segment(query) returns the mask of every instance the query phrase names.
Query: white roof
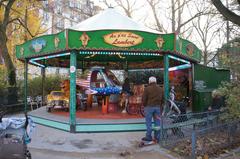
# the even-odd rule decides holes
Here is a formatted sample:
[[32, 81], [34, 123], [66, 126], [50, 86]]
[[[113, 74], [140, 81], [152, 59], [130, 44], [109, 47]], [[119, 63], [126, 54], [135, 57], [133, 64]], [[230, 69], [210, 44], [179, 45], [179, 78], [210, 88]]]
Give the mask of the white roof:
[[155, 33], [161, 33], [159, 32], [151, 29], [143, 25], [136, 22], [130, 18], [121, 14], [114, 9], [112, 8], [108, 8], [102, 12], [94, 16], [93, 16], [86, 20], [81, 22], [78, 24], [70, 28], [75, 30], [82, 31], [102, 30], [133, 30], [150, 32]]

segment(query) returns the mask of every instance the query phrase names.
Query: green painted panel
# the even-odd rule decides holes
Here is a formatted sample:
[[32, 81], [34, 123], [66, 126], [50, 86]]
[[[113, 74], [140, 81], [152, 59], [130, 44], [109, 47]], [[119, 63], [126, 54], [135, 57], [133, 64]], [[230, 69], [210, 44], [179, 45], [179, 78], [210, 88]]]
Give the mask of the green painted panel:
[[77, 61], [76, 52], [72, 51], [74, 52], [71, 52], [70, 59], [70, 123], [71, 125], [75, 125], [76, 123], [76, 75]]
[[[107, 123], [105, 124], [77, 124], [76, 127], [76, 132], [79, 133], [85, 133], [104, 132], [120, 132], [137, 131], [146, 131], [146, 127], [145, 123], [124, 123], [118, 124], [110, 123], [112, 124]], [[70, 124], [51, 120], [43, 118], [30, 115], [29, 115], [35, 123], [50, 127], [66, 131], [70, 131]], [[154, 127], [154, 124], [153, 125]]]
[[35, 123], [51, 127], [59, 129], [66, 131], [70, 131], [70, 125], [66, 123], [56, 122], [58, 121], [49, 120], [41, 118], [35, 117], [30, 115], [30, 116]]
[[206, 89], [204, 90], [193, 90], [193, 104], [192, 111], [195, 112], [200, 112], [207, 111], [209, 106], [211, 105], [212, 101], [212, 89]]
[[[109, 44], [104, 41], [104, 36], [115, 32], [120, 32], [119, 30], [103, 30], [82, 32], [73, 30], [65, 30], [57, 34], [47, 35], [38, 37], [34, 39], [28, 41], [21, 45], [16, 46], [16, 55], [18, 59], [31, 58], [33, 57], [46, 56], [50, 54], [56, 54], [60, 52], [64, 52], [68, 51], [69, 53], [72, 49], [83, 50], [90, 50], [89, 54], [94, 54], [90, 51], [105, 51], [103, 50], [109, 51], [113, 51], [118, 52], [116, 51], [128, 52], [135, 51], [141, 54], [138, 55], [145, 57], [148, 54], [152, 52], [161, 51], [169, 51], [173, 53], [179, 53], [184, 55], [190, 58], [192, 58], [198, 61], [200, 60], [200, 50], [192, 43], [186, 40], [179, 38], [177, 38], [175, 43], [175, 33], [167, 34], [156, 34], [147, 32], [137, 31], [126, 31], [122, 30], [121, 32], [131, 32], [132, 33], [143, 38], [142, 42], [136, 45], [129, 47], [119, 47]], [[82, 40], [80, 37], [84, 34], [82, 33], [86, 33], [89, 38], [86, 46], [84, 48], [82, 45]], [[160, 41], [164, 41], [162, 47], [157, 45], [156, 40]], [[101, 60], [101, 54], [98, 59], [96, 60]], [[111, 52], [106, 52], [106, 54], [111, 54]], [[193, 50], [193, 53], [190, 51]]]
[[165, 42], [164, 42], [162, 50], [167, 51], [173, 51], [174, 49], [174, 38], [175, 34], [160, 34], [162, 35], [145, 32], [137, 31], [128, 31], [126, 32], [131, 32], [140, 36], [143, 38], [143, 42], [137, 45], [130, 47], [123, 48], [111, 45], [104, 42], [104, 40], [103, 36], [114, 32], [119, 32], [119, 30], [106, 30], [92, 31], [88, 31], [85, 33], [89, 36], [90, 40], [88, 41], [88, 45], [84, 48], [82, 47], [82, 43], [80, 39], [80, 38], [83, 33], [84, 32], [75, 31], [70, 29], [68, 33], [69, 37], [69, 48], [83, 49], [99, 49], [108, 50], [106, 49], [113, 50], [128, 50], [126, 51], [135, 50], [152, 50], [154, 51], [159, 50], [155, 41], [160, 35], [163, 38]]
[[167, 101], [169, 97], [169, 70], [168, 72], [169, 68], [169, 59], [168, 55], [164, 55], [164, 97], [165, 101]]
[[76, 132], [103, 132], [126, 131], [145, 131], [146, 129], [146, 127], [144, 123], [139, 123], [135, 124], [93, 124], [81, 125], [77, 125], [76, 128]]
[[28, 57], [37, 57], [46, 54], [54, 53], [59, 52], [66, 49], [66, 44], [65, 31], [63, 31], [57, 34], [47, 35], [46, 35], [39, 37], [33, 39], [28, 41], [21, 45], [16, 46], [16, 56], [19, 60], [20, 59]]
[[179, 37], [176, 40], [176, 51], [186, 56], [196, 60], [199, 61], [201, 60], [201, 50], [197, 48], [197, 46], [189, 41], [185, 39], [183, 39]]
[[202, 65], [198, 64], [194, 64], [194, 78], [193, 85], [194, 83], [193, 98], [193, 111], [196, 112], [206, 111], [209, 106], [211, 105], [212, 99], [212, 94], [211, 96], [212, 91], [220, 86], [221, 82], [226, 81], [230, 81], [230, 72], [231, 71], [222, 69], [220, 70]]
[[221, 69], [222, 70], [214, 68], [213, 68], [198, 64], [195, 64], [194, 67], [194, 89], [214, 89], [218, 88], [222, 81], [230, 81], [230, 72], [229, 70]]

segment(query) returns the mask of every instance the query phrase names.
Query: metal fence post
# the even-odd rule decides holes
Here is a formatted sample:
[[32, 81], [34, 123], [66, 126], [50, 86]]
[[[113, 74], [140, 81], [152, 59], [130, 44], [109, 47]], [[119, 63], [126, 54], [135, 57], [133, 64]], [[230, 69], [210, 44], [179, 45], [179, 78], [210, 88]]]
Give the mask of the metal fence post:
[[163, 116], [161, 116], [160, 119], [160, 139], [162, 142], [163, 144]]
[[228, 141], [230, 145], [233, 144], [233, 136], [235, 132], [233, 131], [236, 131], [236, 125], [235, 124], [237, 123], [232, 123], [228, 125]]
[[196, 132], [197, 131], [193, 130], [192, 135], [192, 140], [191, 138], [192, 142], [191, 140], [192, 145], [191, 158], [194, 159], [196, 158], [195, 154], [196, 150]]
[[28, 90], [28, 61], [29, 60], [25, 59], [24, 64], [24, 112], [27, 113], [28, 101], [27, 102]]
[[209, 112], [207, 112], [207, 126], [208, 128], [210, 123], [209, 118]]

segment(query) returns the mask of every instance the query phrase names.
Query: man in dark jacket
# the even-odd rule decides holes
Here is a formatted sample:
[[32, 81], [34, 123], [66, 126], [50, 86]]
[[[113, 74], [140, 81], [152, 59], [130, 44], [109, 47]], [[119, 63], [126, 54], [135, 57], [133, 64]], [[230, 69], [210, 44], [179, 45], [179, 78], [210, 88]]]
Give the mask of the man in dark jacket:
[[[147, 141], [151, 141], [153, 140], [152, 135], [152, 118], [154, 121], [155, 126], [160, 126], [160, 118], [162, 107], [162, 89], [157, 85], [157, 81], [155, 77], [154, 78], [153, 76], [149, 78], [149, 86], [147, 86], [144, 90], [143, 97], [144, 113], [145, 111], [146, 129], [147, 127], [146, 136], [141, 140]], [[160, 136], [160, 135], [159, 131], [155, 131], [154, 134], [154, 139], [158, 141]]]

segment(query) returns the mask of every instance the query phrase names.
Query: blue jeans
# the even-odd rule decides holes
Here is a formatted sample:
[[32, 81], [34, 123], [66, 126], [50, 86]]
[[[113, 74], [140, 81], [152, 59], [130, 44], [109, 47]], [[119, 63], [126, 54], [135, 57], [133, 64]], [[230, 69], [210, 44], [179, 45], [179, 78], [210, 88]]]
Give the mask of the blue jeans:
[[[152, 140], [152, 118], [154, 121], [154, 125], [156, 126], [160, 126], [160, 106], [153, 106], [149, 107], [145, 107], [144, 110], [145, 114], [146, 126], [147, 129], [146, 134], [146, 138], [150, 140]], [[158, 131], [154, 131], [154, 139], [159, 140], [160, 138], [160, 132]]]

